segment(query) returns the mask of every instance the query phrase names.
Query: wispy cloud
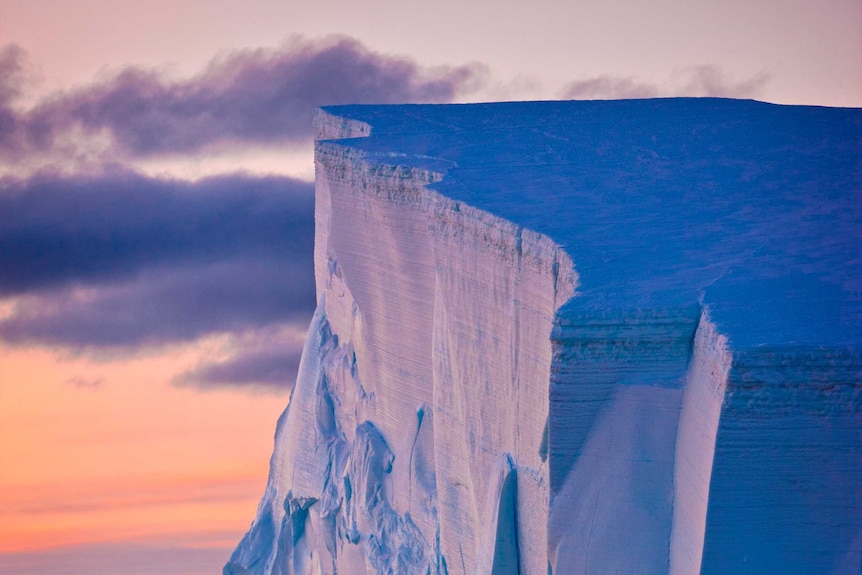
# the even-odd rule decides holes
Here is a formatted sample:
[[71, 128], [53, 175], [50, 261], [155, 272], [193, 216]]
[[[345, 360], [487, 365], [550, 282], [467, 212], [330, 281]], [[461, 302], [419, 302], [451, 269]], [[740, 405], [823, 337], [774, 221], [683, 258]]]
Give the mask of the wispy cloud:
[[295, 38], [277, 50], [259, 49], [233, 52], [214, 60], [200, 75], [182, 80], [169, 80], [161, 72], [130, 67], [110, 78], [75, 91], [55, 95], [26, 112], [15, 113], [9, 104], [17, 97], [23, 53], [19, 48], [7, 47], [0, 58], [0, 137], [7, 155], [44, 152], [61, 140], [64, 134], [77, 129], [90, 136], [107, 135], [116, 150], [132, 157], [196, 152], [209, 147], [227, 144], [296, 144], [311, 139], [311, 109], [321, 105], [356, 103], [445, 102], [481, 87], [488, 72], [479, 64], [425, 68], [406, 57], [376, 53], [353, 38], [339, 36], [318, 40]]
[[24, 63], [25, 53], [23, 49], [15, 45], [8, 45], [0, 49], [0, 154], [8, 154], [21, 146], [22, 142], [18, 140], [23, 119], [20, 112], [14, 107], [15, 102], [19, 99], [22, 94], [24, 81]]
[[720, 68], [710, 65], [704, 65], [679, 71], [662, 83], [645, 82], [636, 78], [604, 75], [573, 81], [565, 87], [561, 95], [564, 99], [607, 99], [650, 98], [664, 96], [698, 96], [748, 98], [757, 96], [771, 78], [767, 73], [759, 73], [742, 81], [728, 77]]
[[637, 98], [648, 98], [658, 96], [659, 90], [657, 85], [646, 83], [630, 78], [603, 75], [575, 81], [567, 85], [563, 92], [562, 97], [566, 99], [597, 99], [612, 98], [616, 99]]
[[96, 378], [86, 378], [77, 376], [67, 379], [66, 384], [79, 389], [95, 390], [101, 387], [104, 383], [102, 379]]
[[203, 361], [194, 368], [174, 378], [174, 385], [194, 387], [203, 390], [230, 387], [241, 387], [250, 389], [271, 390], [281, 392], [292, 389], [296, 377], [304, 340], [295, 333], [278, 333], [273, 330], [260, 330], [252, 337], [240, 342], [227, 357], [215, 360], [209, 359]]

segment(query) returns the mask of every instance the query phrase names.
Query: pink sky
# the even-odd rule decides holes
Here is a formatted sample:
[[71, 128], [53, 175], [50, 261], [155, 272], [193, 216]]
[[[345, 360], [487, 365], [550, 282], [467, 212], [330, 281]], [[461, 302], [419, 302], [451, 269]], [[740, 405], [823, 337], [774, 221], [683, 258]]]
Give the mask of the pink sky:
[[[15, 564], [17, 552], [45, 552], [56, 548], [73, 553], [78, 545], [144, 543], [153, 547], [148, 560], [156, 561], [165, 548], [213, 549], [209, 572], [214, 572], [252, 519], [265, 482], [274, 422], [286, 402], [286, 395], [217, 390], [205, 392], [170, 385], [169, 378], [195, 362], [214, 343], [206, 341], [143, 357], [110, 361], [58, 357], [56, 353], [38, 348], [0, 348], [0, 557], [0, 566]], [[95, 547], [95, 565], [109, 547]], [[62, 552], [54, 569], [69, 562]], [[167, 572], [184, 572], [182, 563]], [[47, 572], [89, 572], [76, 570]]]
[[[125, 186], [156, 187], [169, 200], [183, 202], [190, 181], [200, 182], [194, 193], [235, 202], [220, 176], [243, 169], [242, 185], [262, 185], [258, 206], [268, 206], [282, 185], [306, 194], [313, 175], [306, 112], [315, 104], [367, 101], [535, 99], [691, 95], [750, 97], [780, 103], [862, 107], [862, 4], [859, 0], [719, 2], [668, 0], [653, 2], [403, 2], [377, 0], [363, 3], [205, 0], [132, 2], [123, 0], [0, 0], [0, 50], [13, 43], [21, 48], [10, 61], [18, 72], [8, 99], [0, 77], [0, 112], [15, 118], [10, 132], [0, 132], [0, 176], [10, 176], [0, 195], [35, 194], [39, 186], [117, 186], [119, 202], [133, 202]], [[49, 205], [30, 220], [21, 213], [0, 213], [0, 249], [16, 253], [0, 263], [0, 572], [9, 575], [44, 573], [136, 573], [154, 565], [163, 574], [217, 573], [253, 517], [265, 481], [275, 422], [288, 400], [290, 381], [230, 381], [254, 359], [271, 361], [273, 349], [297, 355], [307, 312], [267, 302], [278, 315], [271, 322], [257, 292], [238, 281], [232, 290], [250, 289], [248, 316], [219, 314], [224, 274], [236, 269], [247, 281], [310, 282], [310, 273], [292, 250], [310, 250], [307, 240], [273, 251], [301, 262], [274, 275], [248, 264], [253, 243], [234, 253], [203, 227], [188, 237], [170, 213], [130, 240], [145, 242], [146, 257], [127, 266], [120, 257], [140, 256], [136, 250], [73, 260], [85, 267], [66, 276], [48, 269], [31, 271], [23, 221], [74, 222], [72, 240], [96, 225], [93, 237], [119, 237], [135, 225], [135, 207], [105, 212], [128, 219], [118, 228], [91, 220], [75, 200], [59, 218]], [[107, 305], [146, 307], [149, 296], [169, 311], [153, 310], [153, 326], [111, 326]], [[189, 302], [212, 297], [214, 318], [186, 318], [167, 298], [191, 295]], [[358, 58], [374, 70], [376, 85], [361, 93], [362, 81], [344, 74]], [[188, 255], [159, 252], [158, 226], [169, 226]], [[28, 139], [37, 121], [48, 121], [54, 131], [50, 146]], [[266, 94], [257, 89], [292, 74], [305, 84]], [[304, 227], [290, 218], [298, 206], [278, 204], [286, 236]], [[132, 83], [115, 80], [130, 65], [150, 70]], [[315, 42], [334, 33], [358, 40], [354, 43]], [[200, 122], [188, 120], [187, 107], [207, 108]], [[131, 108], [107, 109], [120, 97], [132, 97]], [[143, 139], [144, 128], [164, 119], [163, 129]], [[50, 333], [52, 325], [72, 326], [72, 333]], [[326, 61], [334, 73], [313, 74]], [[47, 230], [46, 249], [58, 245]], [[84, 188], [75, 199], [91, 201]], [[41, 272], [58, 283], [42, 284]], [[210, 289], [199, 278], [214, 278]], [[138, 174], [131, 181], [117, 172]]]

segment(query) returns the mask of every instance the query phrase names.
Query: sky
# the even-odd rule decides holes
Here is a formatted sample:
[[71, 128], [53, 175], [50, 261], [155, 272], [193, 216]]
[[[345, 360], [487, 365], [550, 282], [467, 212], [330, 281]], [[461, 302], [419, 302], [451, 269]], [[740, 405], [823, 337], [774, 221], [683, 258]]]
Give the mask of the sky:
[[313, 170], [310, 118], [314, 106], [331, 104], [703, 96], [750, 98], [785, 104], [862, 107], [862, 0], [723, 0], [460, 2], [196, 0], [0, 0], [0, 570], [4, 575], [154, 573], [177, 575], [217, 574], [253, 517], [265, 484], [275, 422], [288, 401], [315, 298], [312, 272]]

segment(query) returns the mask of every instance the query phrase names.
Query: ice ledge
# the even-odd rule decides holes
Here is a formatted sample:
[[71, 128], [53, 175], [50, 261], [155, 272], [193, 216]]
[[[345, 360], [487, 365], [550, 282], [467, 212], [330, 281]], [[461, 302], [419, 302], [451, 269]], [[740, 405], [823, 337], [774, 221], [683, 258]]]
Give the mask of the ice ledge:
[[343, 116], [330, 113], [320, 108], [314, 109], [312, 124], [315, 141], [332, 140], [365, 137], [370, 136], [371, 132], [371, 125], [365, 122], [356, 120]]

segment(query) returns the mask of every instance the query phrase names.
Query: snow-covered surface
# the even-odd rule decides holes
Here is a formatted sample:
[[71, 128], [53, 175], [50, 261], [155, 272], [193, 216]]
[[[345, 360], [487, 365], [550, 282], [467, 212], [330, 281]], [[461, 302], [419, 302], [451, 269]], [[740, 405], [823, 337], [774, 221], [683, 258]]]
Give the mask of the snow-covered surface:
[[315, 120], [317, 189], [315, 259], [318, 302], [290, 405], [278, 425], [269, 483], [254, 523], [225, 568], [225, 574], [341, 573], [562, 574], [659, 573], [860, 573], [862, 569], [862, 325], [862, 111], [788, 106], [721, 99], [660, 100], [421, 106], [349, 106], [320, 110]]

